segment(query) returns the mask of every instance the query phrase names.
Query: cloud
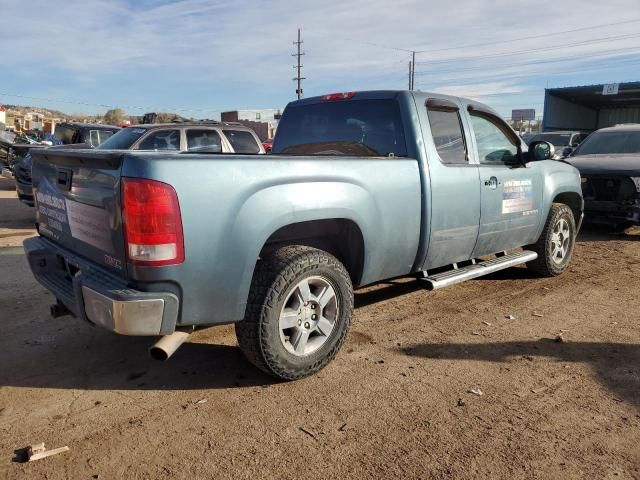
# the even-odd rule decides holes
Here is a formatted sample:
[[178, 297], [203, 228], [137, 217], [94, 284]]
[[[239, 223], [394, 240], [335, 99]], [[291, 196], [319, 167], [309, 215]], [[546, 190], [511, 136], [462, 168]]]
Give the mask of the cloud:
[[[206, 101], [219, 105], [223, 96], [234, 96], [233, 104], [243, 107], [281, 105], [291, 98], [293, 90], [293, 42], [298, 26], [303, 29], [305, 90], [308, 95], [337, 90], [380, 88], [406, 88], [408, 72], [409, 50], [418, 50], [416, 87], [488, 95], [511, 89], [513, 94], [528, 92], [531, 83], [544, 84], [544, 78], [588, 70], [589, 64], [578, 57], [603, 52], [600, 62], [621, 55], [621, 49], [640, 58], [639, 22], [562, 34], [566, 31], [592, 25], [640, 19], [640, 5], [637, 0], [611, 0], [604, 9], [602, 4], [579, 0], [527, 2], [510, 0], [445, 2], [410, 0], [370, 0], [303, 2], [297, 0], [261, 1], [238, 1], [70, 0], [54, 3], [42, 0], [26, 2], [2, 2], [4, 48], [0, 57], [0, 65], [8, 78], [7, 84], [20, 88], [18, 77], [42, 78], [55, 71], [55, 78], [47, 78], [58, 89], [68, 85], [67, 98], [102, 91], [96, 103], [121, 98], [132, 105], [147, 101], [152, 93], [163, 106], [190, 103], [195, 109], [203, 98], [190, 99], [182, 90], [206, 92]], [[511, 39], [538, 35], [545, 32], [557, 33], [550, 36], [517, 41]], [[569, 58], [553, 63], [548, 60]]]

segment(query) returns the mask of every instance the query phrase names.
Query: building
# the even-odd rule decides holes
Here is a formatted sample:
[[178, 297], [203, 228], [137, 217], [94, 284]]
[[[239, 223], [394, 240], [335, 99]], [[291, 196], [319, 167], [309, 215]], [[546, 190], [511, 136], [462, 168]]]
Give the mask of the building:
[[0, 123], [5, 124], [6, 124], [6, 110], [4, 106], [2, 105], [0, 105]]
[[248, 109], [246, 110], [239, 110], [222, 112], [221, 117], [221, 121], [228, 122], [238, 122], [254, 130], [258, 136], [263, 141], [274, 137], [278, 122], [281, 117], [281, 109]]
[[542, 127], [544, 131], [573, 130], [589, 131], [624, 123], [640, 123], [640, 82], [603, 84], [545, 89], [545, 96], [543, 122]]

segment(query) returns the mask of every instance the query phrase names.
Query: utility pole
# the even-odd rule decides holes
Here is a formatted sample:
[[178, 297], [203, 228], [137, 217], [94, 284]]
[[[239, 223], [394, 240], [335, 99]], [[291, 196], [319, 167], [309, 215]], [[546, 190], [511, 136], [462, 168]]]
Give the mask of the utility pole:
[[297, 57], [297, 64], [293, 68], [297, 69], [297, 75], [292, 80], [297, 82], [296, 94], [298, 99], [302, 98], [303, 90], [301, 84], [302, 79], [303, 81], [307, 77], [301, 77], [301, 69], [303, 66], [301, 63], [301, 57], [306, 54], [301, 51], [301, 45], [303, 42], [301, 39], [301, 34], [300, 29], [298, 29], [297, 36], [297, 41], [292, 43], [297, 46], [297, 53], [291, 55]]
[[410, 75], [410, 90], [414, 90], [415, 86], [415, 56], [416, 52], [412, 50], [412, 57]]
[[411, 90], [412, 90], [412, 61], [409, 61], [408, 64], [409, 68], [408, 85], [408, 89]]

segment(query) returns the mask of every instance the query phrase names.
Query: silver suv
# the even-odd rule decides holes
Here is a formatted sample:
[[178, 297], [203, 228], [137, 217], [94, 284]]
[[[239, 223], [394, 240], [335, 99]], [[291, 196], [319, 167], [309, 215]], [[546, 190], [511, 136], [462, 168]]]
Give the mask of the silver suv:
[[123, 129], [100, 145], [98, 149], [117, 150], [174, 151], [185, 152], [218, 153], [261, 154], [266, 153], [259, 139], [253, 130], [239, 123], [231, 122], [217, 122], [213, 121], [197, 122], [134, 125]]

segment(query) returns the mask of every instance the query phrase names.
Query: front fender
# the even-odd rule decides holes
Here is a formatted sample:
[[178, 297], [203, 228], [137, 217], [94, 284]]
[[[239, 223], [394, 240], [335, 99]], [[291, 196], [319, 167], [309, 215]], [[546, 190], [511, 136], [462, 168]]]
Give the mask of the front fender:
[[[580, 174], [576, 168], [564, 162], [551, 160], [545, 161], [544, 178], [544, 184], [542, 204], [543, 209], [541, 213], [536, 238], [539, 238], [545, 226], [552, 203], [560, 196], [564, 194], [572, 194], [580, 198], [578, 203], [581, 214], [584, 210], [584, 204], [581, 185]], [[579, 222], [581, 218], [574, 219]]]

